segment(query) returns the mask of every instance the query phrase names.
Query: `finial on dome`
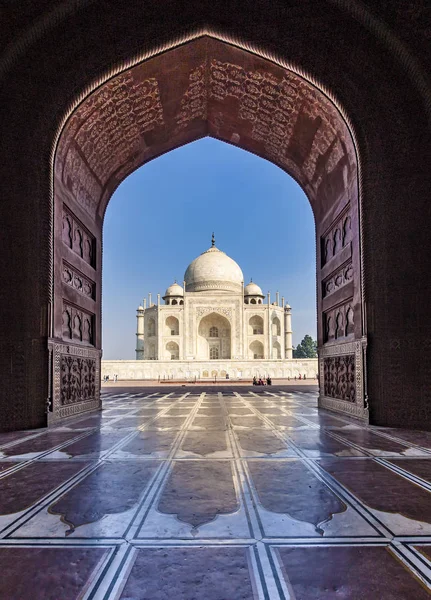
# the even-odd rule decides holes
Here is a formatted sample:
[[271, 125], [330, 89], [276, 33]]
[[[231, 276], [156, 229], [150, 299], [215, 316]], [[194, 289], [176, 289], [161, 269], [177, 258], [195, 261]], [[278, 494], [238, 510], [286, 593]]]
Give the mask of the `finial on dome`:
[[211, 243], [212, 241], [212, 247], [216, 246], [215, 245], [215, 241], [214, 232], [212, 234], [212, 238]]

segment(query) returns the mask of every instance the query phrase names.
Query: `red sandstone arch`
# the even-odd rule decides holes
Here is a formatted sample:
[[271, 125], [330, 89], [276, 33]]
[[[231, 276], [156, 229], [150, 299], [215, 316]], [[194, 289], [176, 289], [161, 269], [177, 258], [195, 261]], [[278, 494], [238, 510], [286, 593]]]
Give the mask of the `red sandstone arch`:
[[[101, 301], [102, 227], [105, 210], [113, 191], [127, 175], [150, 160], [181, 145], [208, 135], [250, 151], [276, 164], [297, 180], [307, 194], [315, 216], [317, 249], [318, 311], [318, 340], [321, 351], [321, 405], [366, 417], [362, 374], [364, 337], [361, 283], [360, 218], [357, 153], [351, 131], [340, 111], [324, 92], [291, 69], [229, 43], [205, 35], [137, 63], [104, 81], [73, 110], [58, 137], [53, 167], [54, 185], [54, 308], [51, 346], [54, 358], [54, 389], [51, 409], [52, 419], [98, 406], [98, 368], [101, 344]], [[62, 374], [71, 362], [70, 355], [75, 369], [84, 369], [97, 392], [89, 398], [85, 386], [70, 393]], [[349, 327], [343, 327], [335, 338], [328, 335], [326, 323], [343, 321], [348, 313]], [[88, 323], [84, 338], [63, 325], [70, 319]]]
[[[54, 0], [28, 1], [23, 10], [13, 2], [6, 8], [0, 59], [0, 128], [2, 135], [0, 166], [2, 173], [0, 257], [0, 368], [2, 375], [0, 390], [1, 430], [44, 426], [47, 421], [46, 407], [59, 396], [61, 387], [60, 366], [63, 356], [80, 360], [81, 368], [97, 365], [99, 327], [92, 329], [95, 345], [61, 339], [52, 326], [59, 323], [59, 298], [67, 298], [73, 309], [84, 308], [100, 317], [100, 265], [93, 271], [72, 253], [71, 267], [82, 270], [74, 289], [59, 277], [63, 257], [53, 239], [61, 215], [52, 203], [52, 179], [49, 166], [62, 126], [81, 101], [110, 75], [118, 73], [132, 56], [153, 57], [163, 49], [177, 47], [199, 34], [217, 31], [220, 36], [285, 67], [293, 65], [311, 81], [318, 79], [320, 88], [335, 95], [354, 128], [356, 144], [360, 151], [361, 254], [366, 303], [363, 318], [367, 328], [367, 383], [370, 399], [370, 418], [374, 424], [430, 428], [431, 331], [429, 313], [431, 256], [429, 235], [431, 172], [428, 165], [431, 152], [431, 88], [428, 75], [431, 63], [425, 3], [418, 0], [407, 3], [378, 3], [367, 0], [276, 0], [264, 3], [253, 0], [206, 2], [166, 0], [161, 11], [160, 2], [109, 2], [95, 0], [61, 4]], [[358, 271], [353, 267], [332, 276], [329, 265], [324, 268], [321, 311], [329, 314], [319, 333], [335, 340], [337, 320], [342, 323], [339, 332], [356, 331], [349, 349], [359, 357], [356, 310]], [[323, 344], [329, 387], [353, 376], [350, 352], [343, 361], [334, 353], [338, 340]], [[101, 221], [92, 219], [70, 198], [81, 226], [83, 243], [87, 234], [95, 236], [96, 261], [100, 259]], [[350, 310], [338, 317], [336, 298], [344, 302], [336, 278], [344, 289], [343, 277], [354, 288], [353, 325]], [[357, 244], [355, 221], [345, 221], [341, 238], [352, 236], [351, 245]], [[71, 405], [65, 407], [70, 414], [92, 404], [78, 402], [74, 383]], [[334, 242], [329, 223], [334, 215], [327, 216], [325, 241], [329, 256]], [[65, 314], [65, 330], [80, 321]], [[65, 268], [65, 281], [75, 275]], [[99, 397], [89, 389], [97, 407]], [[343, 378], [336, 377], [342, 364]], [[85, 243], [87, 255], [93, 250]], [[74, 244], [81, 244], [79, 233]]]

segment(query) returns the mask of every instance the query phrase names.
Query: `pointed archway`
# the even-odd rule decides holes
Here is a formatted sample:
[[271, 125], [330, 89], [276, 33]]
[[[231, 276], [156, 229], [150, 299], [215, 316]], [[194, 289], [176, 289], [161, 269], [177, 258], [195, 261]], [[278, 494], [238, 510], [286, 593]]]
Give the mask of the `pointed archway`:
[[[103, 87], [107, 104], [113, 106], [107, 84], [130, 69], [186, 47], [189, 42], [205, 35], [217, 39], [233, 52], [220, 62], [239, 65], [232, 54], [241, 50], [249, 58], [239, 66], [249, 74], [258, 62], [289, 71], [321, 94], [323, 108], [337, 106], [354, 138], [359, 159], [345, 164], [352, 151], [348, 144], [325, 163], [330, 147], [316, 134], [320, 169], [324, 164], [321, 202], [315, 203], [305, 180], [300, 181], [314, 207], [319, 255], [317, 286], [321, 366], [327, 372], [323, 402], [341, 403], [327, 395], [341, 396], [346, 382], [361, 381], [364, 341], [355, 328], [367, 333], [367, 377], [373, 423], [431, 428], [429, 393], [431, 347], [428, 312], [430, 257], [427, 200], [431, 183], [427, 162], [431, 149], [427, 43], [415, 12], [398, 4], [385, 6], [329, 0], [302, 3], [276, 2], [262, 6], [249, 0], [240, 3], [170, 2], [164, 11], [154, 2], [123, 4], [95, 1], [51, 8], [51, 1], [10, 21], [5, 55], [0, 58], [2, 151], [0, 165], [3, 171], [1, 258], [2, 273], [0, 361], [3, 377], [0, 392], [3, 429], [41, 426], [54, 416], [61, 416], [56, 400], [61, 396], [61, 364], [64, 357], [89, 369], [84, 378], [95, 376], [100, 348], [100, 280], [103, 204], [91, 210], [90, 198], [108, 198], [114, 186], [132, 169], [171, 147], [208, 134], [249, 149], [289, 170], [285, 160], [296, 147], [296, 167], [307, 150], [313, 128], [292, 147], [287, 139], [277, 145], [283, 164], [263, 146], [272, 136], [262, 135], [259, 142], [252, 124], [261, 120], [240, 118], [236, 84], [229, 87], [229, 96], [220, 100], [227, 111], [205, 93], [202, 106], [190, 94], [185, 97], [196, 46], [189, 46], [183, 63], [147, 74], [150, 80], [166, 73], [181, 93], [178, 103], [165, 90], [159, 95], [165, 124], [179, 112], [196, 116], [183, 122], [182, 135], [174, 139], [166, 128], [164, 141], [146, 119], [158, 119], [151, 110], [140, 119], [142, 145], [130, 154], [135, 129], [122, 139], [116, 135], [117, 110], [107, 116], [103, 147], [113, 149], [111, 167], [92, 178], [89, 149], [100, 152], [100, 145], [90, 138], [84, 154], [79, 152], [72, 163], [61, 161], [60, 137], [70, 125], [68, 142], [78, 141], [79, 109], [97, 124], [97, 108], [91, 101]], [[359, 184], [344, 195], [359, 213], [336, 224], [343, 203], [333, 202], [341, 181], [348, 182], [356, 163]], [[70, 270], [58, 240], [65, 208], [74, 215], [77, 235], [72, 237]], [[347, 245], [358, 247], [359, 264], [352, 263], [353, 274], [334, 258], [334, 248], [343, 255], [343, 233], [354, 232]], [[97, 385], [92, 404], [78, 400], [86, 395], [75, 387], [67, 414], [99, 404]], [[70, 314], [74, 338], [62, 339], [62, 300], [80, 314]], [[56, 185], [71, 166], [71, 176], [58, 202]], [[353, 288], [353, 301], [339, 317], [338, 300], [342, 307], [348, 287]], [[77, 269], [81, 271], [75, 290], [67, 282]], [[65, 314], [64, 327], [69, 337], [69, 318]], [[355, 237], [360, 224], [360, 240]]]

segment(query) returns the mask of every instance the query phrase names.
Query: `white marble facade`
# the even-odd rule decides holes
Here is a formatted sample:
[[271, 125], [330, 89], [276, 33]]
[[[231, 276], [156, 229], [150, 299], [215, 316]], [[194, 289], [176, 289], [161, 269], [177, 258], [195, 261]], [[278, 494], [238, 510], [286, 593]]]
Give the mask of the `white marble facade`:
[[242, 270], [236, 262], [216, 247], [213, 236], [211, 247], [195, 259], [186, 269], [183, 286], [175, 282], [166, 291], [162, 301], [159, 293], [154, 304], [149, 294], [148, 308], [146, 301], [137, 309], [136, 364], [130, 361], [102, 361], [102, 374], [109, 374], [107, 365], [118, 364], [117, 370], [120, 377], [123, 369], [125, 378], [149, 379], [198, 377], [202, 378], [218, 376], [244, 377], [267, 373], [275, 377], [293, 377], [300, 374], [315, 377], [317, 369], [317, 359], [304, 362], [304, 368], [297, 367], [292, 360], [292, 341], [291, 308], [277, 292], [275, 301], [271, 302], [269, 292], [265, 298], [260, 287], [252, 282], [245, 286]]

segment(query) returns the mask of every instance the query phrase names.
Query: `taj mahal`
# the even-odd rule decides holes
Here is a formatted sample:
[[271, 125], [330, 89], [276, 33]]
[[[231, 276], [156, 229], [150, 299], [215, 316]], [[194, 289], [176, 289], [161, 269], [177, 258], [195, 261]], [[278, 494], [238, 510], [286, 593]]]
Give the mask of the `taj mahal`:
[[116, 374], [120, 379], [174, 379], [178, 380], [233, 379], [250, 379], [254, 376], [269, 376], [273, 378], [317, 377], [317, 359], [304, 359], [296, 360], [292, 358], [292, 309], [278, 293], [272, 303], [270, 293], [265, 297], [259, 285], [252, 281], [244, 286], [244, 277], [240, 266], [230, 257], [216, 246], [213, 233], [211, 246], [191, 262], [185, 271], [183, 285], [175, 282], [167, 288], [164, 295], [158, 294], [154, 303], [150, 293], [137, 310], [136, 361], [102, 361], [102, 375], [112, 377]]

